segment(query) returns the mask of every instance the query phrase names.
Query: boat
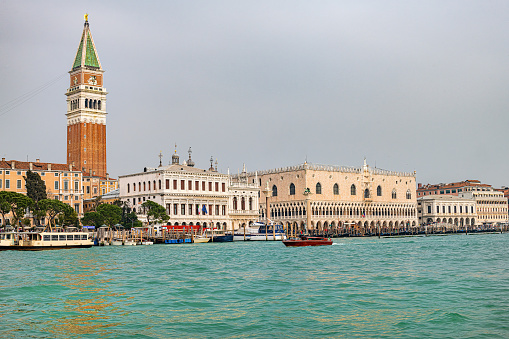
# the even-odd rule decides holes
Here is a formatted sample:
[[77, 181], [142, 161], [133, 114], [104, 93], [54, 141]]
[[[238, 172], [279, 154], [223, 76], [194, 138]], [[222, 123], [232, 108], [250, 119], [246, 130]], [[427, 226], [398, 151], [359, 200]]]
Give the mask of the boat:
[[124, 241], [124, 245], [127, 246], [135, 246], [137, 245], [136, 241], [135, 241], [131, 239], [128, 239]]
[[121, 239], [114, 239], [111, 241], [111, 245], [114, 246], [120, 246], [124, 245], [123, 240]]
[[196, 243], [205, 243], [210, 242], [211, 238], [204, 235], [198, 235], [193, 237], [193, 242]]
[[284, 240], [282, 241], [285, 246], [290, 247], [315, 246], [317, 246], [332, 245], [333, 241], [329, 238], [322, 237], [306, 236], [304, 235], [299, 238], [295, 238]]
[[204, 233], [206, 236], [211, 238], [210, 242], [232, 242], [235, 235], [231, 234], [227, 234], [224, 230], [215, 229], [206, 228], [208, 229], [205, 229]]
[[140, 241], [142, 242], [138, 242], [138, 245], [152, 245], [155, 244], [151, 241], [145, 240]]
[[256, 222], [249, 226], [236, 230], [234, 233], [234, 241], [272, 241], [277, 240], [277, 241], [286, 239], [286, 234], [284, 230], [283, 225], [277, 225], [271, 224], [267, 225], [262, 222]]
[[4, 232], [0, 233], [0, 250], [46, 250], [72, 248], [88, 248], [93, 246], [94, 242], [87, 232], [65, 232], [43, 231], [41, 232]]

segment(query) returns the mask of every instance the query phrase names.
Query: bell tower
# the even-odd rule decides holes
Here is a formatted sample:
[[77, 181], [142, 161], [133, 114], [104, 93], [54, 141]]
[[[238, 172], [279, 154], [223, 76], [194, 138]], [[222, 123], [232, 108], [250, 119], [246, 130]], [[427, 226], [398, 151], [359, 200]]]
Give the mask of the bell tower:
[[88, 14], [86, 14], [82, 36], [70, 74], [70, 86], [66, 93], [67, 99], [67, 163], [75, 166], [90, 175], [95, 176], [105, 177], [107, 172], [106, 161], [106, 90], [103, 86], [103, 72], [89, 27]]

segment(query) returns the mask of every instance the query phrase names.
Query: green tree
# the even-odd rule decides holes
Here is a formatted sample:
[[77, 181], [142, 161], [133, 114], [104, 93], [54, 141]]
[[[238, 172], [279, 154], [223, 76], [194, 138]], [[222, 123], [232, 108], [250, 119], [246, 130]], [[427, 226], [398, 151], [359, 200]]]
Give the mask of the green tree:
[[108, 204], [102, 204], [97, 207], [97, 211], [101, 214], [104, 219], [104, 223], [110, 227], [112, 227], [116, 224], [120, 222], [122, 215], [122, 210], [119, 206]]
[[99, 206], [103, 204], [102, 200], [102, 196], [97, 196], [93, 201], [93, 210], [95, 211], [99, 211], [97, 210]]
[[5, 224], [5, 215], [10, 213], [11, 209], [11, 205], [10, 204], [7, 200], [7, 193], [9, 192], [4, 191], [0, 191], [0, 212], [2, 215], [2, 224]]
[[13, 218], [13, 225], [17, 225], [19, 220], [26, 214], [27, 208], [31, 207], [34, 201], [25, 195], [15, 192], [1, 191], [2, 199], [0, 200], [6, 201], [10, 206], [10, 212], [12, 212]]
[[150, 224], [150, 219], [153, 219], [153, 221], [158, 222], [162, 222], [168, 220], [169, 218], [164, 207], [152, 201], [148, 200], [144, 202], [143, 202], [141, 206], [143, 207], [146, 213], [147, 217], [147, 224], [151, 225]]
[[77, 212], [70, 206], [66, 204], [67, 207], [65, 208], [63, 212], [60, 216], [59, 220], [62, 225], [79, 227], [79, 220], [77, 214]]
[[45, 214], [40, 210], [38, 202], [43, 199], [47, 199], [46, 187], [45, 183], [41, 178], [39, 174], [30, 170], [26, 171], [26, 176], [24, 176], [26, 189], [27, 191], [27, 196], [32, 199], [34, 203], [31, 207], [32, 215], [34, 220], [34, 224], [38, 225], [40, 224], [40, 220]]
[[58, 200], [54, 199], [44, 199], [39, 201], [39, 205], [41, 209], [46, 211], [49, 218], [49, 225], [51, 231], [54, 224], [54, 220], [61, 214], [65, 212], [67, 208], [72, 208], [68, 205]]
[[93, 211], [91, 212], [86, 212], [81, 220], [83, 225], [93, 225], [97, 228], [101, 227], [104, 223], [104, 219], [101, 213]]
[[34, 202], [38, 202], [40, 200], [47, 199], [46, 187], [45, 183], [41, 178], [39, 174], [30, 170], [26, 171], [26, 176], [24, 176], [26, 189], [27, 191], [27, 196], [33, 200]]

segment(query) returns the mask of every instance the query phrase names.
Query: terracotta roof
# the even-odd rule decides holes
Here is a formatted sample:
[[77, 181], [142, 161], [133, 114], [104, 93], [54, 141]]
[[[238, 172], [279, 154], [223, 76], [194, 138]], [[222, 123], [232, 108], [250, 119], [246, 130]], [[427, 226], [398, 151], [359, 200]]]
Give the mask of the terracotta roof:
[[[30, 163], [32, 163], [32, 169], [35, 171], [43, 171], [41, 170], [47, 171], [49, 166], [47, 165], [51, 165], [51, 171], [69, 171], [69, 165], [65, 164], [52, 163], [32, 162], [25, 162], [13, 160], [7, 160], [2, 159], [0, 162], [0, 169], [23, 170], [30, 170]], [[72, 165], [72, 171], [79, 171], [79, 169]], [[14, 169], [11, 167], [14, 162]]]
[[464, 180], [466, 181], [443, 184], [444, 183], [436, 184], [432, 184], [424, 185], [418, 188], [417, 191], [428, 190], [446, 189], [455, 188], [474, 186], [477, 187], [487, 187], [487, 188], [491, 187], [491, 185], [485, 184], [481, 184], [479, 180]]

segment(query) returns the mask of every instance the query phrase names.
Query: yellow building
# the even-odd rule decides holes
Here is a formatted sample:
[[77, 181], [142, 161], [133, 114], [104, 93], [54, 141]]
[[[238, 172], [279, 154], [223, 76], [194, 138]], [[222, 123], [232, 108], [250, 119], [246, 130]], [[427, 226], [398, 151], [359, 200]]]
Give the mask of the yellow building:
[[108, 175], [105, 177], [93, 176], [83, 175], [83, 184], [82, 188], [83, 192], [83, 199], [86, 200], [92, 199], [98, 196], [106, 194], [117, 189], [118, 189], [118, 179], [111, 179]]
[[8, 191], [26, 194], [25, 180], [26, 172], [29, 170], [39, 174], [41, 178], [45, 183], [47, 196], [48, 199], [57, 199], [73, 207], [78, 214], [78, 218], [83, 216], [83, 193], [82, 188], [83, 176], [81, 171], [71, 165], [52, 163], [42, 163], [37, 158], [35, 162], [25, 162], [13, 160], [6, 161], [4, 157], [0, 162], [0, 191]]

